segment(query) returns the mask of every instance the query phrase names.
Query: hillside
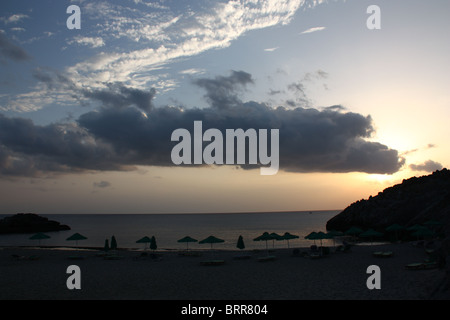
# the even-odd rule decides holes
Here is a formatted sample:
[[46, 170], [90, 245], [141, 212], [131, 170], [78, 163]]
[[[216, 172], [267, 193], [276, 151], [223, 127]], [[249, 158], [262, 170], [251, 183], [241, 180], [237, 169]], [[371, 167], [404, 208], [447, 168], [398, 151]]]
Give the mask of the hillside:
[[366, 200], [360, 200], [350, 205], [340, 213], [328, 221], [326, 226], [327, 230], [335, 230], [344, 231], [353, 226], [357, 226], [364, 229], [372, 228], [384, 230], [386, 227], [395, 223], [406, 226], [411, 226], [415, 224], [421, 224], [429, 220], [437, 220], [443, 223], [444, 230], [448, 232], [450, 229], [450, 171], [445, 168], [440, 171], [436, 171], [430, 175], [418, 177], [413, 177], [405, 180], [400, 184], [390, 187]]
[[36, 214], [30, 213], [20, 213], [0, 219], [0, 234], [15, 233], [24, 233], [45, 232], [66, 230], [70, 230], [70, 227], [66, 225], [63, 225], [56, 221], [50, 220], [48, 218], [40, 216]]

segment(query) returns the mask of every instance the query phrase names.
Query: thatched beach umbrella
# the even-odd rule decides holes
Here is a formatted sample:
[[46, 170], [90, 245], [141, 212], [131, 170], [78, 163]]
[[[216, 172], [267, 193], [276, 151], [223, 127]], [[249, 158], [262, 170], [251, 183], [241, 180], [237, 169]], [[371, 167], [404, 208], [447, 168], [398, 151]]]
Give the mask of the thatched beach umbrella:
[[284, 232], [286, 233], [282, 236], [283, 240], [286, 240], [287, 241], [288, 249], [289, 247], [289, 240], [295, 239], [299, 238], [299, 236], [290, 234], [289, 232]]
[[368, 229], [368, 230], [364, 232], [359, 235], [361, 237], [379, 237], [383, 236], [383, 233], [375, 231], [374, 229]]
[[310, 233], [304, 237], [305, 239], [312, 240], [314, 241], [314, 245], [315, 244], [315, 240], [319, 239], [318, 238], [318, 236], [317, 232], [314, 231]]
[[66, 241], [75, 241], [77, 246], [77, 244], [79, 240], [85, 240], [88, 238], [78, 233], [76, 233], [66, 239]]
[[429, 220], [425, 222], [424, 225], [429, 227], [432, 226], [440, 226], [443, 224], [439, 221], [435, 220]]
[[326, 233], [328, 234], [330, 238], [338, 237], [339, 236], [343, 236], [344, 234], [343, 232], [335, 230], [331, 230]]
[[389, 226], [384, 230], [387, 232], [394, 232], [396, 240], [400, 239], [399, 238], [399, 232], [400, 232], [406, 229], [404, 226], [397, 224], [393, 223], [395, 224], [393, 224]]
[[406, 230], [414, 232], [421, 229], [422, 228], [423, 228], [425, 227], [419, 224], [416, 224], [412, 226], [407, 228]]
[[253, 239], [253, 241], [265, 241], [266, 243], [266, 250], [268, 250], [267, 240], [268, 242], [268, 240], [272, 240], [274, 239], [273, 236], [271, 236], [268, 232], [264, 232], [263, 234]]
[[366, 231], [360, 234], [359, 233], [359, 237], [365, 238], [369, 238], [371, 241], [372, 243], [374, 238], [381, 237], [383, 236], [383, 233], [378, 232], [372, 229], [370, 229]]
[[435, 232], [431, 230], [426, 227], [421, 227], [423, 228], [420, 228], [411, 234], [411, 235], [416, 237], [419, 238], [425, 239], [426, 238], [430, 238], [434, 236], [435, 236]]
[[317, 233], [317, 239], [320, 240], [321, 244], [322, 247], [322, 240], [326, 239], [330, 239], [331, 237], [327, 234], [321, 231]]
[[199, 240], [199, 244], [204, 244], [209, 243], [211, 246], [211, 250], [212, 248], [214, 243], [222, 243], [225, 241], [222, 239], [220, 239], [212, 235], [208, 237], [200, 241]]
[[186, 243], [187, 249], [188, 250], [189, 250], [188, 245], [191, 242], [197, 242], [199, 241], [189, 236], [185, 236], [184, 238], [178, 240], [177, 242], [182, 243]]
[[273, 247], [274, 249], [274, 242], [275, 240], [279, 241], [284, 240], [282, 236], [274, 232], [269, 235], [272, 237], [272, 241]]
[[39, 232], [35, 234], [28, 239], [33, 240], [38, 240], [39, 245], [40, 247], [40, 241], [44, 239], [48, 239], [51, 238], [51, 237], [41, 232]]
[[144, 243], [144, 250], [148, 249], [147, 248], [147, 243], [150, 243], [151, 241], [151, 240], [148, 236], [144, 236], [144, 237], [136, 241], [136, 243]]
[[400, 231], [405, 229], [405, 227], [401, 225], [397, 224], [393, 224], [389, 226], [384, 230], [389, 232], [396, 231]]
[[335, 230], [331, 230], [327, 232], [328, 237], [331, 239], [333, 239], [333, 244], [335, 247], [335, 238], [341, 236], [345, 235], [344, 234], [343, 232]]
[[363, 230], [357, 227], [352, 227], [346, 231], [345, 234], [346, 235], [357, 236], [365, 231], [363, 231]]

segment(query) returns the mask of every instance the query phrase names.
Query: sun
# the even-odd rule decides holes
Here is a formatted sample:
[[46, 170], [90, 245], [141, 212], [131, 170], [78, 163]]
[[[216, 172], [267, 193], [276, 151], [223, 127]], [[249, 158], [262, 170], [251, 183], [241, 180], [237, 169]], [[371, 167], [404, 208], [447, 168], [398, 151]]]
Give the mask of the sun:
[[384, 174], [369, 174], [368, 177], [369, 181], [375, 182], [383, 184], [389, 183], [393, 178], [393, 176], [392, 175]]

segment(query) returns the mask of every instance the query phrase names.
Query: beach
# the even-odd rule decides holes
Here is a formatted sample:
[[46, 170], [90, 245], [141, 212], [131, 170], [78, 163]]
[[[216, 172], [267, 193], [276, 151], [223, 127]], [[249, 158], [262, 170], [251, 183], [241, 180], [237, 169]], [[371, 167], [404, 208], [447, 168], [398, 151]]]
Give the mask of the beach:
[[[412, 263], [425, 261], [428, 257], [423, 247], [418, 247], [409, 243], [374, 245], [354, 245], [349, 252], [335, 252], [333, 247], [328, 255], [316, 259], [300, 254], [293, 254], [293, 249], [279, 249], [269, 252], [262, 250], [211, 250], [191, 251], [191, 255], [183, 255], [177, 250], [156, 251], [154, 257], [150, 254], [143, 256], [142, 251], [118, 250], [114, 259], [106, 259], [100, 250], [79, 250], [59, 248], [38, 249], [29, 247], [4, 247], [0, 249], [0, 300], [34, 300], [38, 299], [53, 300], [113, 300], [321, 300], [394, 300], [439, 299], [444, 297], [431, 295], [445, 277], [444, 269], [435, 268], [427, 270], [406, 270], [405, 266]], [[65, 273], [70, 265], [77, 265], [80, 269], [81, 289], [69, 290], [65, 282], [71, 274]], [[371, 275], [367, 273], [367, 268], [373, 264], [380, 268], [380, 289], [368, 289], [366, 282]], [[223, 260], [223, 265], [202, 265], [202, 261]], [[375, 257], [373, 252], [393, 252], [391, 257]], [[275, 257], [267, 262], [258, 259], [268, 255]], [[301, 254], [308, 252], [310, 248], [298, 248]]]

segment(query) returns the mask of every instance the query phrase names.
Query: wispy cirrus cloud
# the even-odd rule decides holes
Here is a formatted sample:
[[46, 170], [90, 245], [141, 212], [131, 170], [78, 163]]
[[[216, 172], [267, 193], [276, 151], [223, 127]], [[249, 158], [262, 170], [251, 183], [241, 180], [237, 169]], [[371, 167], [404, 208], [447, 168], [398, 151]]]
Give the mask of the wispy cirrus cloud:
[[186, 69], [179, 72], [180, 74], [187, 75], [201, 74], [205, 73], [205, 71], [204, 69], [194, 68], [189, 68], [191, 69]]
[[[231, 42], [250, 30], [260, 29], [276, 25], [289, 23], [295, 12], [306, 2], [302, 0], [289, 0], [277, 1], [273, 0], [257, 1], [244, 0], [219, 3], [211, 9], [201, 12], [188, 11], [183, 13], [176, 13], [165, 10], [156, 11], [150, 14], [115, 5], [110, 5], [104, 2], [87, 4], [87, 13], [91, 12], [96, 14], [100, 13], [108, 17], [101, 26], [102, 30], [117, 37], [124, 38], [132, 42], [146, 43], [150, 46], [136, 45], [133, 50], [111, 52], [99, 54], [86, 61], [81, 62], [67, 68], [67, 72], [75, 83], [93, 86], [102, 85], [97, 81], [100, 75], [108, 73], [109, 77], [132, 86], [140, 85], [137, 80], [153, 70], [177, 59], [190, 57], [211, 49], [223, 48], [229, 46]], [[134, 19], [128, 18], [131, 12]]]
[[101, 37], [87, 37], [77, 36], [72, 39], [68, 41], [68, 44], [75, 44], [89, 46], [93, 48], [96, 48], [105, 46], [105, 43]]
[[321, 31], [326, 29], [327, 28], [322, 26], [320, 27], [313, 27], [308, 29], [301, 32], [300, 34], [305, 34]]
[[[83, 8], [83, 25], [90, 27], [84, 29], [82, 36], [78, 35], [65, 40], [66, 44], [93, 50], [90, 57], [83, 48], [83, 60], [71, 63], [58, 71], [80, 90], [96, 90], [107, 89], [108, 83], [119, 82], [129, 87], [143, 90], [152, 87], [161, 92], [168, 92], [177, 86], [177, 80], [158, 71], [164, 68], [168, 68], [169, 64], [198, 55], [206, 51], [228, 47], [234, 41], [250, 31], [289, 23], [299, 8], [320, 4], [322, 1], [296, 0], [248, 0], [220, 2], [210, 6], [194, 5], [187, 3], [167, 8], [164, 3], [157, 5], [145, 0], [132, 0], [114, 3], [103, 1], [79, 1]], [[29, 92], [13, 97], [0, 106], [4, 110], [28, 111], [40, 109], [52, 102], [53, 98], [59, 99], [68, 95], [64, 85], [54, 85], [51, 92], [43, 92], [41, 82]], [[192, 68], [179, 74], [196, 74], [198, 69]], [[19, 21], [28, 17], [19, 16], [6, 18], [12, 21]], [[39, 42], [42, 37], [35, 37], [28, 41]], [[277, 49], [267, 48], [268, 53]]]

